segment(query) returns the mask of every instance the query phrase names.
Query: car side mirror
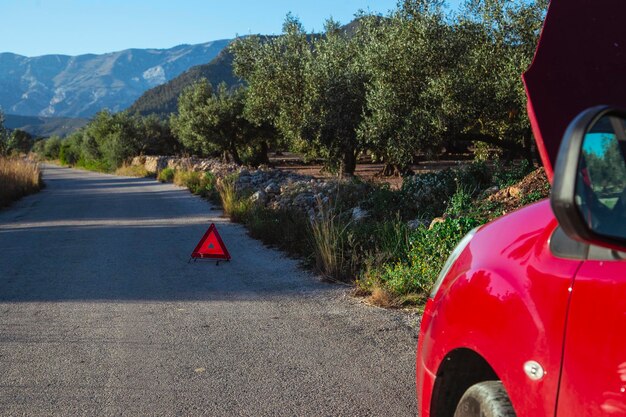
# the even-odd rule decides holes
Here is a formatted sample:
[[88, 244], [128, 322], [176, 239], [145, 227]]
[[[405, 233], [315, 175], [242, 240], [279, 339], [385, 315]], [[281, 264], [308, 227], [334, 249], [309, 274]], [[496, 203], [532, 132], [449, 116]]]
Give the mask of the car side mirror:
[[552, 209], [564, 232], [572, 238], [581, 241], [618, 250], [626, 250], [626, 111], [605, 106], [587, 109], [576, 117], [568, 127], [561, 143], [555, 166], [551, 202]]

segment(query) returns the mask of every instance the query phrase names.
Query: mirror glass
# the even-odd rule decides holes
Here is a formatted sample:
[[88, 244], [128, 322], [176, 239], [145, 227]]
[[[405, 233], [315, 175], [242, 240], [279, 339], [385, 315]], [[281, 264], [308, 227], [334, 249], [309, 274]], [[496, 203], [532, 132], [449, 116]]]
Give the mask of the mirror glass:
[[578, 166], [578, 175], [576, 187], [576, 203], [583, 218], [591, 230], [601, 235], [623, 239], [626, 239], [626, 119], [617, 116], [607, 115], [598, 120], [587, 132], [583, 141], [581, 154]]

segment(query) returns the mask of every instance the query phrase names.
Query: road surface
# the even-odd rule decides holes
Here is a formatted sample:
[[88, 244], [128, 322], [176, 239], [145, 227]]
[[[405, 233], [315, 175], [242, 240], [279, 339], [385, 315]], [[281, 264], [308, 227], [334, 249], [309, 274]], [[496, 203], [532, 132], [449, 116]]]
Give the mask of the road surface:
[[[292, 260], [248, 237], [242, 226], [229, 223], [207, 202], [178, 187], [148, 179], [125, 178], [49, 166], [45, 170], [46, 189], [0, 212], [0, 416], [241, 416], [405, 416], [416, 415], [414, 371], [416, 332], [408, 315], [365, 306], [348, 296], [345, 287], [323, 283]], [[213, 262], [186, 263], [190, 253], [211, 222], [215, 222], [234, 260], [216, 267]]]

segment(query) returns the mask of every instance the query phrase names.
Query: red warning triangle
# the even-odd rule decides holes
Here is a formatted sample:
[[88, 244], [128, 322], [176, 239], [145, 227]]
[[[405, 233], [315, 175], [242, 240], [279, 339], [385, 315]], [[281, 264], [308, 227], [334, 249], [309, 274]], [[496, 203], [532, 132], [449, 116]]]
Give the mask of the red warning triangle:
[[214, 224], [211, 224], [209, 228], [200, 241], [190, 256], [193, 258], [201, 258], [216, 259], [229, 260], [231, 259], [230, 255], [219, 234]]

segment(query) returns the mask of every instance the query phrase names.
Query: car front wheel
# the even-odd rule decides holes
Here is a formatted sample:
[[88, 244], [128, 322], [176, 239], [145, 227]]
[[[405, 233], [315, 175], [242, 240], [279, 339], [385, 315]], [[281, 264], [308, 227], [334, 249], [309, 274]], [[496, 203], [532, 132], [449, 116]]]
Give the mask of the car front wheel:
[[505, 389], [500, 381], [485, 381], [476, 384], [467, 389], [458, 404], [455, 412], [454, 417], [517, 417]]

